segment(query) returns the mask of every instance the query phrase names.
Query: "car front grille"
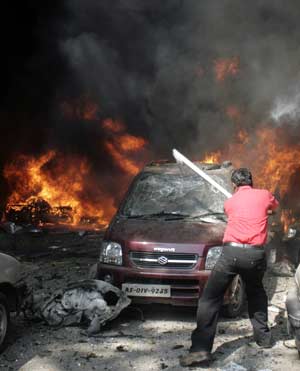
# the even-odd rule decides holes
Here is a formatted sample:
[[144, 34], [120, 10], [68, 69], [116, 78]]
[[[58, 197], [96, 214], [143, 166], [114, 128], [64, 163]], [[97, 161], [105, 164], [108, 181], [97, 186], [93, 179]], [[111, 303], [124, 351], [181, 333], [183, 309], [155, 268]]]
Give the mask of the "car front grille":
[[143, 268], [160, 268], [183, 269], [192, 269], [196, 264], [198, 260], [198, 254], [189, 254], [169, 253], [165, 254], [163, 253], [141, 252], [130, 252], [129, 256], [132, 263], [138, 267]]

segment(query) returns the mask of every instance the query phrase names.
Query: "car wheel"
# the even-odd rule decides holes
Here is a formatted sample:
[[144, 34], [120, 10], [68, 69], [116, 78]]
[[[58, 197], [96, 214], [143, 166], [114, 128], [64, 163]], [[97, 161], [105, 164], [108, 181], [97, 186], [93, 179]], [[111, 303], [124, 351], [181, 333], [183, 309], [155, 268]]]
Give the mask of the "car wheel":
[[8, 306], [6, 298], [3, 294], [0, 293], [0, 350], [2, 350], [6, 337], [8, 331], [9, 321], [9, 313]]
[[229, 303], [223, 307], [223, 315], [226, 317], [230, 318], [234, 318], [240, 315], [242, 312], [244, 308], [245, 298], [245, 289], [243, 281], [241, 277], [237, 275], [236, 281], [233, 286], [234, 286], [234, 292], [233, 292], [231, 297]]

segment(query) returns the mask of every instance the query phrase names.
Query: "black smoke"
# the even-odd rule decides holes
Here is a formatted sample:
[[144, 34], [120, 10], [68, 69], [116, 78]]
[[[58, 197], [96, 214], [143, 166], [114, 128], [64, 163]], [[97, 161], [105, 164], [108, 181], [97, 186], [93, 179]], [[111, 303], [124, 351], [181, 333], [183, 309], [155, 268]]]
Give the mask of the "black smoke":
[[[258, 0], [249, 2], [234, 0], [215, 1], [183, 0], [76, 0], [45, 1], [30, 0], [22, 2], [7, 2], [1, 15], [7, 21], [2, 24], [2, 51], [5, 67], [2, 71], [2, 81], [0, 115], [2, 132], [1, 149], [1, 167], [18, 153], [39, 154], [52, 147], [62, 152], [81, 154], [88, 157], [100, 179], [121, 172], [108, 155], [103, 146], [105, 135], [98, 122], [109, 117], [123, 120], [132, 135], [142, 136], [148, 140], [153, 159], [169, 157], [173, 146], [198, 159], [206, 152], [221, 149], [232, 139], [237, 127], [226, 113], [227, 105], [237, 105], [246, 114], [241, 125], [253, 129], [262, 122], [271, 121], [271, 112], [276, 100], [297, 87], [300, 76], [300, 9], [298, 1]], [[61, 111], [61, 102], [75, 100], [84, 95], [99, 105], [99, 120], [88, 122], [66, 118]], [[239, 57], [239, 70], [236, 75], [227, 77], [222, 83], [216, 81], [214, 67], [217, 59]], [[288, 130], [293, 138], [300, 136], [295, 125]], [[117, 192], [118, 184], [110, 191]]]

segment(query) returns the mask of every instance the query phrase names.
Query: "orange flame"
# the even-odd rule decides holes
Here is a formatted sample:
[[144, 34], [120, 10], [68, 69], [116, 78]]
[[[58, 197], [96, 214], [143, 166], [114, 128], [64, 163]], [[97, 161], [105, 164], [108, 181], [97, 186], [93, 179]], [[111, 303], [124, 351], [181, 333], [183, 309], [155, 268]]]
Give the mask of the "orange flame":
[[[282, 128], [278, 128], [270, 127], [266, 125], [250, 133], [245, 129], [240, 129], [238, 124], [236, 135], [232, 143], [228, 144], [222, 151], [215, 152], [208, 154], [204, 161], [206, 161], [211, 156], [213, 160], [218, 162], [230, 159], [233, 163], [235, 167], [249, 167], [254, 175], [254, 185], [259, 188], [265, 188], [274, 193], [282, 199], [286, 197], [289, 191], [291, 177], [299, 167], [300, 161], [300, 145], [297, 143], [287, 145], [283, 143], [284, 131]], [[282, 210], [281, 219], [282, 226], [286, 229], [289, 224], [295, 222], [294, 211], [290, 210]]]
[[60, 207], [68, 207], [72, 212], [68, 221], [75, 225], [79, 224], [83, 219], [91, 216], [96, 219], [98, 224], [106, 224], [108, 221], [104, 214], [111, 216], [115, 209], [113, 205], [113, 200], [105, 200], [106, 209], [105, 212], [103, 206], [104, 202], [98, 202], [86, 200], [84, 196], [84, 192], [86, 185], [86, 179], [89, 178], [90, 169], [86, 159], [73, 156], [63, 156], [53, 151], [49, 152], [37, 158], [29, 156], [21, 155], [13, 162], [5, 166], [4, 171], [4, 175], [13, 190], [8, 200], [7, 210], [13, 207], [21, 207], [32, 204], [37, 200], [45, 200], [52, 208], [52, 217]]
[[293, 214], [292, 210], [282, 210], [280, 218], [281, 223], [283, 226], [284, 232], [287, 232], [289, 226], [294, 223], [296, 222], [296, 218], [293, 215]]
[[113, 120], [111, 118], [107, 118], [109, 119], [105, 119], [102, 123], [102, 126], [107, 132], [116, 133], [124, 132], [125, 130], [125, 126], [121, 121]]
[[249, 166], [255, 176], [255, 182], [258, 186], [268, 188], [274, 192], [278, 186], [282, 197], [288, 190], [290, 176], [299, 165], [300, 157], [300, 145], [286, 146], [279, 141], [283, 136], [279, 129], [264, 127], [257, 130], [250, 134], [244, 129], [237, 131], [236, 140], [228, 145], [228, 147], [222, 151], [222, 159], [226, 158], [230, 158], [236, 166]]
[[102, 124], [102, 126], [106, 131], [110, 139], [105, 143], [105, 147], [112, 157], [117, 165], [126, 173], [130, 175], [135, 175], [140, 169], [144, 164], [136, 159], [127, 157], [130, 155], [135, 155], [139, 154], [139, 159], [141, 156], [141, 152], [139, 152], [143, 150], [147, 143], [145, 139], [141, 137], [137, 137], [126, 133], [124, 124], [120, 122], [110, 119], [106, 119]]
[[238, 75], [240, 62], [238, 57], [234, 57], [230, 58], [220, 58], [214, 61], [214, 67], [215, 77], [218, 82], [222, 82], [229, 76], [234, 76]]
[[83, 96], [83, 97], [69, 101], [64, 101], [61, 105], [61, 109], [63, 114], [67, 119], [72, 120], [76, 119], [79, 120], [92, 121], [98, 119], [99, 108], [97, 104], [90, 100], [87, 96]]
[[140, 168], [131, 160], [127, 158], [115, 147], [113, 143], [108, 142], [105, 144], [106, 148], [120, 168], [131, 175], [136, 175]]
[[221, 152], [219, 151], [216, 152], [208, 154], [205, 154], [204, 158], [200, 161], [207, 164], [214, 164], [220, 162], [221, 154]]
[[133, 151], [137, 151], [141, 149], [146, 145], [146, 141], [142, 138], [140, 137], [136, 137], [128, 134], [124, 134], [119, 138], [116, 139], [116, 141], [120, 147], [122, 151], [127, 152]]

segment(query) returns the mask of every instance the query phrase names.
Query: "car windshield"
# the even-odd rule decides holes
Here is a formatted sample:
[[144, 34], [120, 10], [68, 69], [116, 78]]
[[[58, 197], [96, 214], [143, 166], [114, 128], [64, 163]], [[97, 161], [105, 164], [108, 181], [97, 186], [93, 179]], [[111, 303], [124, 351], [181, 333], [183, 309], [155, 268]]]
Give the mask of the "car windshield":
[[[135, 184], [133, 189], [126, 201], [122, 211], [122, 214], [128, 217], [151, 216], [164, 216], [193, 217], [224, 215], [223, 205], [226, 198], [223, 194], [215, 189], [206, 181], [196, 175], [183, 176], [176, 174], [163, 174], [143, 173]], [[225, 188], [230, 191], [230, 187], [228, 184], [228, 176], [222, 174], [218, 175], [212, 175], [212, 178]]]

